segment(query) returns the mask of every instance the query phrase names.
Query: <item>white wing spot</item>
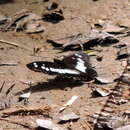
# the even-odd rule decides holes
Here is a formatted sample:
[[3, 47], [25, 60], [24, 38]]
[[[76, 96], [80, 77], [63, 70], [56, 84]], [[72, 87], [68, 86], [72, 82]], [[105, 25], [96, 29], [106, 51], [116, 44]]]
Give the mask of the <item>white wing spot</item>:
[[46, 71], [49, 71], [49, 68], [45, 68]]
[[80, 71], [85, 73], [87, 68], [84, 64], [85, 63], [82, 59], [78, 58], [77, 57], [77, 62], [76, 69], [78, 69]]
[[67, 69], [60, 69], [50, 68], [50, 71], [59, 73], [60, 74], [74, 74], [78, 75], [80, 73], [76, 71], [75, 70]]
[[76, 53], [75, 56], [80, 57], [78, 58], [82, 58], [82, 55]]
[[40, 67], [44, 70], [46, 69], [46, 68], [44, 64]]
[[37, 63], [33, 63], [34, 67], [37, 68], [38, 67]]

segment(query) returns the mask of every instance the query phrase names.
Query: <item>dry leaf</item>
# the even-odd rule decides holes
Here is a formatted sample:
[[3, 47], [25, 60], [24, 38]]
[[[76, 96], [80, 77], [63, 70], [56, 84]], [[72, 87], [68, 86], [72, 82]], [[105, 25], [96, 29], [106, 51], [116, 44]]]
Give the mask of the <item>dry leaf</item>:
[[113, 79], [109, 78], [100, 77], [96, 77], [96, 80], [101, 83], [104, 84], [106, 84], [113, 83]]
[[36, 122], [38, 126], [49, 130], [65, 130], [65, 129], [54, 123], [50, 120], [45, 119], [47, 120], [41, 119], [37, 119]]

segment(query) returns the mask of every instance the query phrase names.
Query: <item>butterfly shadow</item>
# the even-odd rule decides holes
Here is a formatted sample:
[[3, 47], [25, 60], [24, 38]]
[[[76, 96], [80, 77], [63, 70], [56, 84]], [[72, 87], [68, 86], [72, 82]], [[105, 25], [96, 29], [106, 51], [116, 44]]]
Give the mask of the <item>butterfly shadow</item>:
[[71, 79], [67, 79], [59, 77], [54, 78], [56, 79], [49, 79], [48, 82], [40, 82], [35, 85], [30, 85], [30, 87], [16, 93], [15, 95], [20, 95], [18, 94], [26, 93], [30, 91], [31, 91], [31, 93], [39, 92], [44, 91], [48, 91], [54, 89], [58, 89], [65, 90], [66, 87], [71, 87], [69, 88], [78, 87], [81, 85], [83, 85], [83, 82], [77, 81]]
[[14, 0], [1, 0], [0, 3], [1, 4], [14, 3]]

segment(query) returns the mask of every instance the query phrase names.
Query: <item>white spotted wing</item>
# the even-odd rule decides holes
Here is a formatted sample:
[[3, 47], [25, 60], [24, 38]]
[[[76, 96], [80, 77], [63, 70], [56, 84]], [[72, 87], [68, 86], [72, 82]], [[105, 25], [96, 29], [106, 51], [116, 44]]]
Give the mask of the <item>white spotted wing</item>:
[[75, 76], [79, 77], [83, 77], [87, 79], [89, 77], [94, 77], [98, 74], [96, 72], [92, 67], [89, 60], [89, 56], [83, 53], [76, 53], [72, 54], [63, 58], [63, 60], [59, 61], [61, 60], [54, 60], [54, 62], [41, 61], [37, 61], [27, 64], [27, 67], [32, 70], [37, 72], [41, 72], [53, 75], [61, 75], [67, 77], [67, 76], [74, 77], [72, 76], [77, 77]]

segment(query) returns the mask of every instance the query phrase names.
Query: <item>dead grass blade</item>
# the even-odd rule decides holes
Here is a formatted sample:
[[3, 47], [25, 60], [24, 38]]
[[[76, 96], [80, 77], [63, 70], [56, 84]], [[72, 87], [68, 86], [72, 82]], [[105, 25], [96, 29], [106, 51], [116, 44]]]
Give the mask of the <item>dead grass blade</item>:
[[12, 84], [8, 89], [6, 92], [6, 96], [9, 94], [15, 85], [16, 84]]
[[80, 125], [83, 130], [93, 130], [90, 124], [85, 120], [83, 121], [82, 122], [81, 120]]
[[5, 84], [5, 80], [2, 84], [2, 86], [0, 88], [0, 93], [1, 93], [4, 86]]
[[1, 111], [1, 117], [7, 117], [13, 115], [39, 115], [37, 114], [42, 115], [49, 116], [49, 112], [51, 111], [51, 107], [49, 106], [41, 106], [35, 107], [31, 106], [33, 107], [24, 107], [16, 108], [18, 107], [12, 108], [11, 108]]
[[17, 47], [18, 47], [25, 50], [33, 52], [32, 51], [32, 50], [28, 48], [22, 46], [16, 43], [8, 41], [1, 39], [0, 38], [0, 42], [3, 43]]

